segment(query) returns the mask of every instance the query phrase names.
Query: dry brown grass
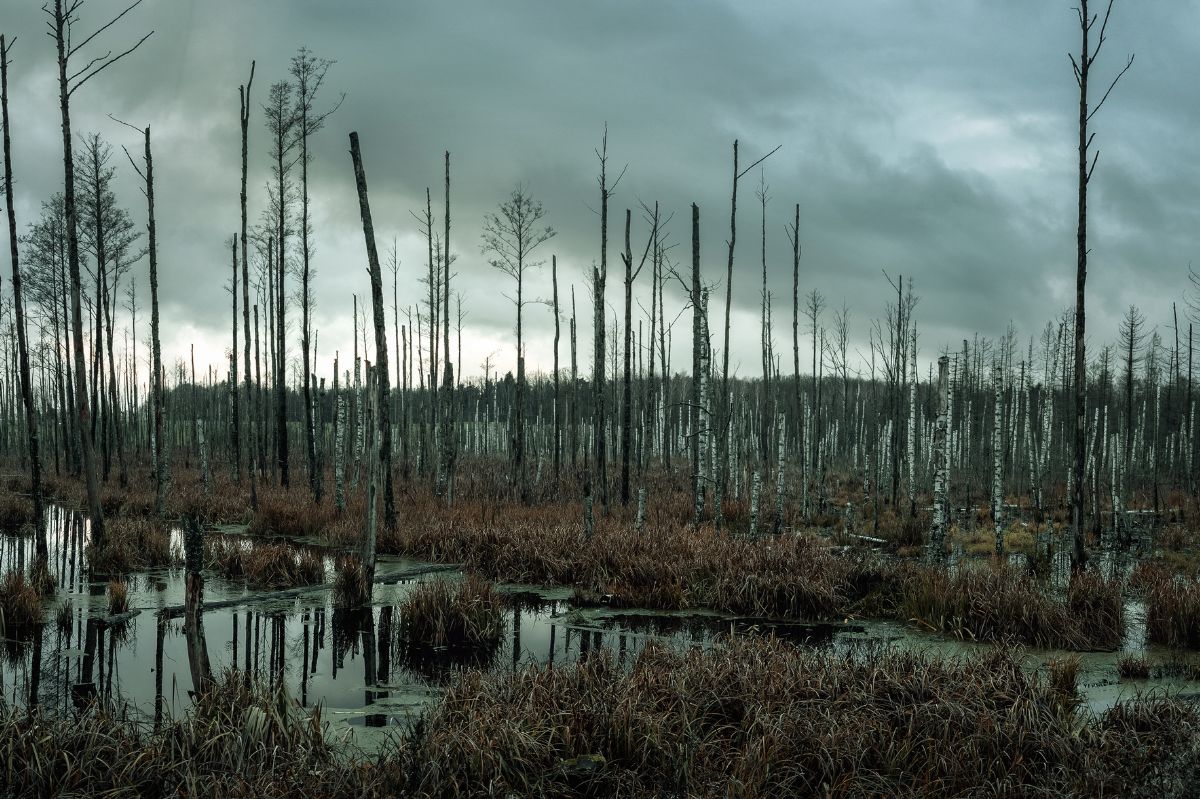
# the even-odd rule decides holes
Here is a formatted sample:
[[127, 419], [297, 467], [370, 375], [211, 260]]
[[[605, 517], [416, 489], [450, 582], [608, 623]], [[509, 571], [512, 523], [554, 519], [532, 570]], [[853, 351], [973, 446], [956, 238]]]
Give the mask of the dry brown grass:
[[13, 532], [24, 532], [32, 524], [34, 516], [32, 501], [26, 496], [14, 491], [0, 490], [0, 531]]
[[13, 569], [6, 572], [0, 580], [0, 633], [7, 634], [41, 621], [42, 615], [42, 599], [36, 588], [28, 581], [24, 573], [19, 570]]
[[1093, 719], [1063, 697], [1073, 684], [1065, 675], [1058, 686], [1022, 668], [1014, 655], [1003, 650], [955, 662], [886, 650], [857, 658], [797, 649], [775, 641], [740, 640], [712, 651], [673, 652], [651, 644], [627, 672], [602, 655], [573, 667], [490, 675], [471, 673], [450, 689], [428, 718], [415, 747], [413, 784], [421, 795], [612, 796], [899, 796], [944, 797], [969, 795], [1154, 796], [1188, 764], [1197, 738], [1198, 715], [1190, 705], [1162, 700], [1134, 700]]
[[895, 597], [897, 615], [941, 632], [978, 640], [999, 641], [1010, 639], [1034, 646], [1068, 649], [1112, 649], [1120, 643], [1123, 621], [1120, 583], [1085, 574], [1073, 582], [1064, 601], [1048, 595], [1026, 572], [995, 560], [976, 565], [963, 565], [953, 571], [927, 565], [899, 564], [894, 578], [883, 584], [882, 590]]
[[109, 615], [115, 615], [123, 614], [128, 611], [128, 585], [125, 581], [118, 579], [111, 579], [107, 586], [107, 592], [109, 607]]
[[462, 648], [473, 649], [495, 647], [502, 636], [503, 618], [500, 599], [489, 582], [475, 575], [469, 575], [459, 582], [438, 578], [418, 583], [404, 598], [399, 607], [401, 633], [408, 646], [420, 648]]
[[337, 557], [335, 564], [335, 586], [334, 593], [337, 604], [343, 607], [357, 607], [370, 602], [370, 587], [366, 580], [366, 575], [361, 560], [357, 555], [344, 554]]
[[282, 543], [249, 542], [217, 535], [206, 542], [206, 567], [229, 579], [242, 579], [255, 588], [285, 588], [323, 583], [325, 578], [324, 560], [321, 555], [308, 548]]
[[1144, 656], [1128, 653], [1119, 657], [1117, 661], [1117, 673], [1122, 680], [1131, 679], [1146, 679], [1150, 677], [1151, 671], [1151, 664]]
[[134, 570], [173, 565], [178, 559], [171, 549], [171, 526], [165, 522], [152, 517], [140, 516], [120, 516], [106, 521], [106, 540], [104, 546], [98, 550], [90, 545], [88, 550], [89, 566], [92, 572], [98, 574], [124, 574]]
[[319, 711], [310, 716], [283, 693], [274, 693], [239, 676], [222, 679], [183, 719], [165, 724], [159, 732], [98, 706], [76, 717], [54, 716], [35, 709], [30, 711], [7, 707], [0, 711], [0, 778], [14, 797], [75, 796], [202, 796], [274, 798], [279, 797], [379, 797], [392, 795], [403, 780], [397, 761], [358, 761], [343, 747], [333, 745], [325, 738]]
[[573, 666], [507, 672], [466, 671], [407, 734], [388, 743], [377, 757], [365, 758], [330, 742], [318, 711], [309, 717], [287, 696], [228, 673], [180, 721], [169, 721], [158, 731], [95, 706], [83, 714], [59, 717], [9, 706], [0, 711], [0, 779], [13, 795], [318, 797], [665, 796], [707, 797], [796, 796], [858, 797], [1065, 796], [1182, 797], [1199, 776], [1196, 756], [1200, 719], [1193, 704], [1161, 698], [1134, 697], [1095, 717], [1065, 698], [1075, 684], [1067, 666], [1055, 677], [1023, 668], [1017, 654], [1005, 649], [953, 661], [883, 649], [849, 655], [797, 648], [771, 639], [737, 639], [708, 650], [675, 651], [651, 643], [627, 670], [603, 652]]
[[1151, 642], [1177, 648], [1200, 649], [1200, 581], [1161, 570], [1148, 570], [1139, 575], [1139, 584], [1145, 591], [1147, 639]]

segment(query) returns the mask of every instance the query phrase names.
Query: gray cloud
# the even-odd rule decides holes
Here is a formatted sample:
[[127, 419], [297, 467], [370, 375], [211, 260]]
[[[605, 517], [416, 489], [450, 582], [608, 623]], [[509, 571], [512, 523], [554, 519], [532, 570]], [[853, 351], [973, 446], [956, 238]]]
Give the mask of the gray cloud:
[[[504, 369], [512, 366], [512, 306], [499, 296], [508, 287], [478, 251], [481, 220], [519, 180], [528, 183], [560, 234], [543, 251], [558, 253], [563, 296], [575, 284], [584, 362], [591, 331], [583, 276], [600, 251], [595, 149], [607, 121], [613, 171], [629, 166], [614, 199], [610, 224], [610, 304], [618, 307], [622, 210], [656, 200], [676, 216], [669, 229], [678, 261], [690, 259], [690, 202], [701, 207], [703, 270], [714, 284], [724, 278], [732, 139], [740, 139], [744, 164], [782, 143], [765, 167], [769, 272], [779, 348], [790, 364], [791, 266], [784, 225], [799, 202], [804, 252], [800, 290], [819, 289], [833, 307], [850, 306], [854, 346], [864, 348], [871, 318], [881, 316], [890, 291], [881, 270], [914, 278], [924, 354], [978, 334], [998, 338], [1011, 320], [1024, 340], [1074, 301], [1075, 89], [1065, 52], [1077, 47], [1072, 4], [1024, 0], [1007, 3], [876, 0], [847, 4], [667, 0], [663, 2], [330, 2], [150, 0], [104, 37], [114, 48], [153, 27], [148, 44], [75, 95], [76, 131], [98, 130], [115, 144], [137, 144], [106, 113], [154, 128], [159, 197], [164, 327], [169, 357], [184, 355], [191, 341], [212, 360], [228, 345], [227, 239], [238, 226], [237, 87], [257, 58], [251, 140], [251, 214], [258, 218], [269, 173], [261, 102], [300, 44], [337, 61], [327, 79], [324, 99], [347, 98], [312, 144], [317, 318], [323, 375], [335, 349], [349, 349], [351, 294], [369, 291], [345, 134], [360, 131], [381, 249], [395, 237], [402, 260], [401, 304], [419, 302], [424, 245], [408, 212], [422, 207], [427, 184], [440, 206], [441, 151], [453, 152], [453, 243], [467, 318], [463, 363], [469, 374], [495, 348]], [[1101, 159], [1092, 191], [1090, 300], [1093, 342], [1110, 340], [1123, 307], [1136, 302], [1156, 325], [1170, 325], [1170, 302], [1181, 295], [1200, 215], [1191, 197], [1199, 178], [1193, 133], [1200, 122], [1190, 78], [1200, 67], [1194, 36], [1200, 5], [1118, 2], [1099, 72], [1109, 76], [1136, 50], [1137, 62], [1096, 120]], [[20, 38], [11, 72], [20, 222], [32, 223], [39, 204], [61, 184], [61, 152], [52, 44], [44, 35], [40, 1], [8, 0], [2, 25]], [[753, 173], [741, 182], [732, 361], [751, 374], [758, 368], [759, 216]], [[531, 368], [549, 368], [551, 319], [544, 307], [528, 307]], [[140, 220], [142, 199], [126, 169], [119, 194]], [[122, 7], [117, 1], [90, 0], [83, 28]], [[550, 295], [548, 265], [527, 293]], [[691, 332], [686, 314], [674, 330], [679, 353]], [[667, 300], [672, 316], [684, 300], [674, 289]], [[644, 241], [645, 227], [636, 213], [634, 241]], [[720, 302], [712, 303], [712, 325], [719, 330]]]

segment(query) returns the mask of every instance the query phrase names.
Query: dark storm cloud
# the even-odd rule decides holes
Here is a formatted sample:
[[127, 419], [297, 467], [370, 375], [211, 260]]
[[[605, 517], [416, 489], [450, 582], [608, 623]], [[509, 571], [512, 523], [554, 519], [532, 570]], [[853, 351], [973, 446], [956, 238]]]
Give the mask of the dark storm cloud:
[[[251, 214], [261, 213], [269, 171], [260, 104], [300, 44], [337, 61], [327, 77], [322, 103], [346, 100], [312, 144], [317, 312], [322, 362], [350, 346], [350, 295], [369, 289], [345, 134], [360, 131], [381, 250], [395, 238], [402, 261], [401, 305], [418, 302], [424, 248], [408, 211], [423, 208], [426, 185], [440, 217], [441, 153], [453, 154], [452, 242], [466, 313], [464, 366], [470, 374], [492, 349], [510, 369], [513, 308], [500, 295], [509, 288], [478, 251], [481, 221], [518, 181], [527, 183], [559, 233], [540, 254], [558, 253], [564, 302], [573, 283], [580, 312], [581, 355], [591, 334], [583, 275], [600, 253], [596, 149], [607, 121], [612, 173], [628, 166], [610, 209], [610, 305], [618, 306], [623, 209], [635, 208], [634, 248], [645, 241], [638, 201], [662, 203], [679, 262], [690, 259], [690, 202], [701, 206], [703, 272], [715, 285], [723, 282], [732, 139], [740, 139], [744, 165], [782, 144], [765, 165], [769, 272], [778, 345], [790, 364], [791, 267], [784, 225], [801, 204], [802, 290], [819, 289], [832, 307], [849, 306], [855, 346], [863, 350], [871, 318], [881, 316], [891, 291], [882, 273], [912, 277], [921, 300], [916, 314], [925, 355], [977, 333], [997, 338], [1012, 320], [1023, 340], [1073, 302], [1075, 89], [1065, 52], [1077, 46], [1072, 4], [1031, 0], [1004, 3], [879, 0], [851, 3], [729, 2], [282, 2], [149, 0], [104, 37], [114, 50], [152, 27], [156, 34], [137, 52], [78, 92], [73, 106], [77, 131], [98, 130], [116, 145], [137, 143], [105, 114], [153, 127], [159, 188], [163, 303], [168, 356], [183, 355], [192, 339], [212, 359], [227, 346], [227, 239], [238, 226], [237, 87], [257, 58], [251, 140]], [[1197, 4], [1117, 2], [1098, 73], [1108, 77], [1136, 50], [1137, 62], [1095, 121], [1102, 155], [1093, 186], [1090, 284], [1094, 342], [1111, 338], [1123, 307], [1136, 302], [1157, 325], [1170, 324], [1170, 303], [1182, 290], [1197, 228], [1197, 104], [1190, 78], [1199, 69]], [[26, 224], [61, 181], [55, 77], [39, 1], [7, 0], [0, 27], [20, 37], [11, 76], [21, 220]], [[759, 231], [758, 170], [740, 182], [732, 362], [745, 373], [758, 369]], [[535, 304], [527, 308], [531, 367], [549, 367], [550, 313]], [[121, 8], [121, 2], [91, 0], [83, 7], [84, 29]], [[120, 195], [140, 220], [142, 199], [126, 173]], [[531, 277], [528, 295], [549, 296], [549, 265]], [[674, 331], [678, 350], [690, 335], [686, 315]], [[711, 305], [712, 329], [720, 330], [721, 301]], [[673, 289], [668, 310], [673, 316], [683, 298]]]

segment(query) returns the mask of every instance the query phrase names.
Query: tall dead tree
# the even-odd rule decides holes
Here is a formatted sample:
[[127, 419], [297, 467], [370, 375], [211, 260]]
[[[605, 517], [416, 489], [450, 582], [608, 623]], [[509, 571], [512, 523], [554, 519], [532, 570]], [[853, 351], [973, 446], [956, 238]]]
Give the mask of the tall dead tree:
[[143, 167], [139, 168], [127, 148], [123, 148], [129, 162], [144, 184], [142, 190], [147, 202], [147, 249], [151, 295], [151, 369], [152, 439], [151, 444], [156, 490], [155, 513], [162, 516], [166, 511], [166, 494], [169, 481], [169, 469], [165, 444], [165, 411], [158, 289], [158, 271], [153, 168], [150, 127], [141, 130], [127, 123], [122, 123], [143, 135]]
[[624, 172], [610, 186], [607, 181], [607, 125], [605, 125], [601, 149], [595, 152], [600, 163], [600, 174], [598, 178], [601, 196], [601, 243], [599, 265], [593, 264], [592, 273], [592, 285], [594, 305], [594, 351], [592, 388], [593, 394], [593, 464], [585, 490], [589, 498], [599, 491], [602, 506], [607, 510], [609, 503], [609, 494], [607, 472], [607, 459], [605, 374], [606, 346], [605, 291], [607, 276], [607, 233], [609, 200]]
[[268, 104], [264, 107], [268, 131], [271, 137], [271, 156], [273, 164], [275, 215], [273, 220], [274, 267], [275, 339], [275, 352], [273, 378], [275, 393], [277, 464], [281, 484], [286, 488], [289, 484], [289, 461], [286, 396], [286, 309], [287, 299], [285, 291], [286, 259], [286, 241], [290, 230], [287, 209], [290, 192], [289, 173], [295, 162], [291, 155], [296, 143], [295, 129], [297, 122], [293, 100], [293, 85], [286, 81], [280, 81], [270, 86]]
[[[1117, 83], [1133, 64], [1134, 56], [1130, 54], [1124, 67], [1118, 72], [1094, 108], [1089, 108], [1089, 82], [1091, 69], [1102, 50], [1114, 0], [1109, 0], [1102, 19], [1089, 13], [1088, 0], [1080, 0], [1077, 12], [1081, 35], [1081, 45], [1078, 60], [1073, 53], [1069, 55], [1079, 92], [1078, 135], [1078, 204], [1076, 292], [1074, 352], [1074, 420], [1071, 511], [1073, 538], [1072, 570], [1082, 570], [1086, 560], [1084, 545], [1084, 477], [1086, 450], [1086, 416], [1085, 289], [1088, 257], [1087, 238], [1087, 190], [1099, 156], [1098, 150], [1088, 159], [1094, 133], [1089, 134], [1088, 124], [1102, 106]], [[1096, 43], [1093, 48], [1089, 39], [1092, 28], [1099, 19], [1101, 25]]]
[[380, 435], [378, 455], [384, 479], [384, 521], [387, 528], [395, 525], [395, 509], [391, 463], [391, 430], [388, 400], [389, 388], [389, 376], [382, 278], [368, 197], [366, 180], [361, 157], [357, 132], [350, 132], [351, 152], [368, 259], [368, 267], [371, 283], [373, 316], [376, 350], [376, 390], [378, 395], [377, 420]]
[[443, 255], [444, 272], [442, 284], [443, 292], [442, 306], [443, 342], [442, 350], [444, 359], [441, 405], [441, 464], [439, 472], [442, 483], [438, 491], [446, 496], [447, 504], [453, 504], [453, 480], [457, 449], [454, 421], [454, 369], [450, 353], [450, 282], [451, 278], [450, 227], [450, 153], [446, 150], [444, 164], [445, 170], [444, 181], [445, 203], [444, 216]]
[[21, 396], [25, 414], [26, 440], [28, 452], [34, 520], [36, 556], [35, 568], [45, 568], [48, 555], [43, 513], [39, 432], [37, 410], [34, 402], [19, 258], [19, 252], [14, 198], [11, 141], [11, 126], [8, 101], [8, 64], [9, 44], [4, 35], [0, 34], [0, 118], [3, 130], [4, 187], [10, 248], [13, 302], [17, 340]]
[[100, 500], [91, 428], [91, 412], [88, 405], [86, 367], [84, 352], [80, 283], [79, 233], [70, 111], [70, 98], [89, 80], [137, 49], [153, 32], [148, 33], [127, 49], [117, 54], [108, 53], [88, 61], [82, 69], [69, 73], [72, 57], [143, 1], [137, 0], [91, 34], [80, 38], [73, 36], [73, 29], [82, 0], [55, 0], [52, 10], [48, 5], [43, 8], [51, 18], [49, 26], [56, 45], [64, 172], [64, 200], [66, 216], [68, 260], [71, 299], [72, 345], [75, 368], [76, 405], [93, 546], [100, 548], [105, 544], [104, 518]]
[[560, 392], [559, 355], [560, 331], [560, 315], [558, 295], [557, 266], [556, 255], [552, 255], [551, 261], [552, 269], [552, 307], [554, 318], [553, 365], [553, 470], [556, 486], [560, 476], [561, 460], [561, 437], [562, 430]]
[[308, 139], [322, 128], [327, 118], [340, 106], [341, 100], [332, 108], [323, 112], [315, 112], [313, 106], [317, 94], [333, 61], [314, 57], [306, 48], [302, 47], [292, 60], [290, 69], [295, 85], [295, 107], [293, 111], [301, 170], [300, 221], [301, 269], [301, 341], [306, 455], [308, 467], [310, 488], [316, 501], [320, 502], [322, 481], [317, 458], [316, 438], [313, 415], [312, 340], [311, 320], [313, 301], [310, 290], [313, 276], [311, 264], [312, 250], [309, 210], [308, 169], [311, 158]]
[[501, 205], [498, 214], [489, 213], [485, 217], [481, 248], [484, 253], [490, 255], [489, 264], [516, 282], [516, 296], [508, 297], [516, 307], [516, 338], [517, 364], [511, 454], [511, 481], [519, 488], [523, 501], [528, 501], [528, 479], [525, 448], [525, 400], [526, 388], [523, 328], [523, 309], [528, 302], [524, 295], [525, 272], [540, 266], [545, 262], [530, 260], [537, 248], [555, 235], [553, 227], [540, 225], [545, 213], [542, 205], [531, 197], [526, 187], [518, 185]]
[[651, 231], [637, 269], [633, 269], [630, 237], [631, 211], [627, 208], [625, 219], [625, 247], [622, 257], [625, 267], [624, 290], [624, 323], [621, 434], [621, 503], [627, 505], [630, 498], [630, 476], [631, 442], [633, 423], [632, 394], [632, 360], [633, 344], [632, 321], [633, 285], [645, 264], [657, 235], [658, 225], [658, 206], [656, 202], [651, 219]]
[[[239, 86], [241, 145], [240, 216], [241, 228], [242, 305], [244, 333], [244, 352], [243, 350], [246, 417], [251, 429], [256, 418], [256, 402], [252, 391], [251, 374], [251, 336], [249, 298], [247, 191], [248, 159], [248, 133], [250, 101], [249, 96], [254, 77], [255, 63], [252, 60], [248, 82]], [[247, 447], [251, 507], [257, 510], [256, 466], [254, 438], [251, 434], [251, 445]], [[242, 412], [237, 408], [237, 416]]]
[[736, 139], [733, 144], [733, 160], [730, 217], [730, 236], [727, 242], [727, 264], [721, 390], [716, 406], [719, 411], [717, 422], [717, 469], [714, 504], [718, 529], [724, 521], [722, 508], [725, 488], [728, 477], [729, 453], [728, 448], [732, 409], [729, 382], [730, 321], [732, 296], [732, 283], [736, 235], [737, 190], [739, 179], [781, 148], [778, 146], [744, 169], [739, 171], [738, 144]]

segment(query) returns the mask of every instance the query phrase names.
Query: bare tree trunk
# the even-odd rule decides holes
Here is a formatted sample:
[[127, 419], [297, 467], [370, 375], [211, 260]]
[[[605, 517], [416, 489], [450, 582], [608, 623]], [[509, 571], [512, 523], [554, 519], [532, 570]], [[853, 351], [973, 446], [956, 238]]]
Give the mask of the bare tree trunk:
[[[249, 94], [253, 82], [255, 62], [252, 61], [249, 79], [245, 85], [239, 87], [241, 139], [241, 172], [240, 195], [241, 229], [242, 302], [244, 333], [244, 375], [248, 428], [253, 430], [253, 421], [257, 418], [256, 403], [251, 384], [251, 342], [247, 230], [247, 186], [248, 152]], [[251, 443], [247, 448], [251, 508], [257, 510], [256, 466], [254, 435], [250, 435]]]
[[186, 584], [185, 589], [185, 634], [190, 672], [196, 694], [204, 694], [214, 685], [203, 627], [203, 538], [202, 527], [196, 518], [190, 516], [185, 519], [184, 534]]
[[1003, 555], [1004, 547], [1004, 521], [1003, 464], [1004, 460], [1003, 443], [1003, 374], [1001, 365], [998, 361], [993, 367], [993, 383], [994, 395], [992, 444], [993, 456], [992, 504], [996, 551], [997, 556]]
[[36, 556], [35, 570], [44, 568], [48, 558], [41, 480], [41, 467], [38, 419], [33, 397], [21, 276], [19, 265], [19, 252], [13, 188], [14, 184], [10, 135], [11, 126], [8, 103], [8, 45], [5, 36], [0, 33], [0, 108], [2, 114], [5, 199], [10, 247], [13, 301], [15, 316], [22, 402], [24, 407], [34, 520]]
[[443, 305], [443, 359], [444, 363], [441, 405], [441, 466], [440, 473], [443, 484], [441, 488], [449, 505], [453, 504], [454, 473], [457, 453], [454, 413], [454, 369], [450, 353], [450, 260], [450, 153], [445, 151], [445, 199], [443, 244], [444, 248]]
[[593, 406], [593, 456], [594, 464], [591, 477], [592, 486], [587, 492], [594, 497], [598, 490], [603, 508], [607, 511], [609, 504], [607, 469], [605, 370], [605, 287], [607, 275], [607, 239], [608, 205], [611, 190], [607, 182], [607, 126], [603, 138], [600, 156], [601, 170], [600, 180], [601, 196], [601, 254], [599, 266], [593, 266], [594, 320]]
[[391, 468], [391, 429], [387, 400], [389, 389], [388, 355], [386, 337], [386, 319], [384, 313], [382, 279], [368, 198], [366, 180], [360, 154], [358, 134], [353, 131], [350, 135], [351, 152], [367, 251], [372, 293], [373, 320], [375, 332], [378, 403], [378, 426], [381, 437], [380, 446], [380, 455], [384, 484], [384, 524], [391, 529], [395, 523], [395, 509]]
[[64, 174], [64, 198], [67, 222], [68, 262], [70, 280], [72, 333], [75, 367], [76, 409], [80, 434], [92, 542], [95, 547], [102, 548], [105, 542], [104, 520], [97, 479], [91, 427], [91, 414], [88, 406], [80, 286], [80, 264], [74, 166], [69, 99], [67, 36], [68, 19], [61, 0], [55, 0], [53, 25], [57, 49]]
[[699, 247], [699, 207], [692, 203], [692, 262], [691, 301], [693, 312], [693, 373], [689, 431], [691, 435], [692, 483], [694, 509], [693, 514], [693, 524], [697, 526], [703, 521], [705, 498], [703, 451], [700, 428], [705, 422], [704, 394], [703, 387], [705, 376], [704, 306], [699, 267], [700, 258]]
[[929, 548], [931, 557], [940, 557], [949, 526], [948, 511], [948, 407], [949, 403], [948, 356], [942, 355], [938, 361], [938, 377], [936, 399], [937, 414], [933, 436], [934, 494], [933, 517], [929, 540]]
[[562, 430], [560, 394], [559, 355], [560, 329], [560, 316], [558, 294], [557, 269], [556, 256], [552, 255], [552, 301], [554, 320], [553, 362], [553, 469], [556, 486], [560, 478], [561, 458], [561, 434]]
[[1088, 155], [1091, 139], [1088, 133], [1088, 123], [1102, 106], [1112, 89], [1133, 63], [1132, 54], [1123, 69], [1118, 73], [1097, 105], [1089, 111], [1088, 87], [1090, 71], [1105, 41], [1105, 35], [1114, 0], [1109, 0], [1102, 22], [1097, 43], [1094, 49], [1089, 45], [1089, 34], [1098, 17], [1089, 15], [1088, 0], [1081, 0], [1077, 10], [1081, 33], [1080, 60], [1071, 59], [1079, 90], [1078, 143], [1078, 200], [1077, 257], [1074, 353], [1074, 417], [1073, 458], [1071, 474], [1071, 514], [1073, 537], [1072, 570], [1082, 570], [1086, 562], [1084, 514], [1084, 466], [1086, 439], [1085, 289], [1087, 266], [1087, 188], [1098, 157], [1098, 151], [1089, 166]]
[[621, 429], [621, 505], [627, 505], [630, 498], [630, 466], [632, 411], [632, 382], [631, 363], [632, 335], [632, 288], [634, 275], [632, 269], [632, 256], [630, 239], [631, 211], [626, 208], [624, 237], [625, 249], [623, 256], [625, 267], [624, 294], [623, 367]]

